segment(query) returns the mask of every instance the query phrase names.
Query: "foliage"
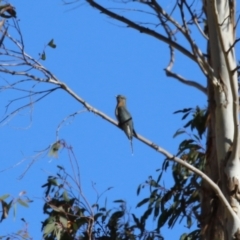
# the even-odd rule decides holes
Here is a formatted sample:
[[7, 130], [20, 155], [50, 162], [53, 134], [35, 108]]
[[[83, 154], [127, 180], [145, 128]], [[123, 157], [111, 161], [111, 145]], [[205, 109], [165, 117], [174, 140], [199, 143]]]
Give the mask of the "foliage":
[[[26, 192], [25, 191], [21, 191], [23, 192], [20, 192], [18, 197], [16, 198], [11, 197], [10, 194], [6, 194], [0, 197], [1, 204], [2, 208], [2, 214], [1, 218], [0, 223], [8, 218], [10, 210], [11, 208], [13, 211], [13, 215], [15, 219], [16, 216], [17, 208], [19, 205], [25, 207], [29, 207], [29, 203], [33, 202], [26, 196]], [[31, 238], [28, 231], [28, 223], [22, 218], [21, 220], [24, 224], [23, 228], [16, 232], [17, 233], [10, 234], [6, 236], [0, 236], [0, 239], [26, 239], [24, 240], [31, 239]], [[8, 201], [6, 200], [9, 199]]]
[[43, 208], [44, 213], [48, 216], [42, 224], [43, 237], [47, 240], [60, 239], [86, 239], [90, 239], [90, 235], [94, 239], [117, 239], [121, 240], [128, 239], [142, 239], [147, 240], [162, 239], [161, 235], [156, 231], [152, 231], [148, 232], [145, 227], [148, 215], [144, 214], [140, 219], [135, 216], [135, 214], [130, 214], [127, 210], [126, 202], [122, 200], [117, 200], [113, 202], [118, 206], [110, 209], [107, 208], [107, 202], [104, 207], [100, 207], [98, 201], [94, 205], [90, 206], [81, 193], [75, 191], [76, 187], [76, 183], [65, 170], [62, 166], [58, 166], [59, 170], [56, 176], [49, 176], [47, 182], [41, 187], [45, 188], [45, 195], [46, 201]]
[[26, 195], [25, 197], [26, 192], [24, 191], [23, 191], [19, 193], [19, 197], [15, 198], [11, 198], [12, 199], [7, 202], [6, 199], [10, 198], [10, 195], [11, 194], [5, 194], [2, 196], [0, 198], [2, 209], [2, 214], [0, 222], [1, 222], [8, 217], [10, 209], [12, 208], [13, 210], [13, 214], [15, 218], [16, 214], [17, 206], [20, 205], [26, 207], [28, 207], [30, 202], [32, 202]]
[[[149, 197], [144, 199], [138, 203], [137, 207], [148, 205], [144, 215], [148, 217], [152, 214], [157, 223], [156, 231], [160, 231], [163, 226], [167, 225], [169, 228], [173, 228], [177, 221], [181, 223], [184, 219], [186, 228], [191, 228], [194, 223], [199, 227], [200, 213], [200, 193], [201, 179], [186, 168], [176, 163], [171, 163], [168, 158], [164, 160], [159, 174], [157, 178], [149, 177], [144, 184], [140, 184], [136, 194], [140, 194], [141, 189], [147, 187], [148, 185], [150, 194]], [[191, 131], [197, 130], [197, 134], [193, 134], [192, 137], [189, 133], [190, 138], [184, 140], [180, 143], [177, 155], [194, 166], [203, 171], [205, 163], [205, 149], [200, 145], [202, 145], [200, 141], [205, 130], [204, 126], [206, 121], [206, 110], [202, 110], [198, 107], [195, 109], [189, 108], [177, 111], [174, 113], [183, 113], [183, 120], [191, 113], [193, 114], [191, 119], [185, 124], [185, 128], [189, 127]], [[161, 185], [161, 182], [163, 174], [170, 166], [174, 181], [172, 188], [168, 189]], [[200, 229], [194, 229], [190, 234], [183, 233], [180, 239], [190, 240], [200, 239]], [[181, 130], [178, 130], [174, 136], [186, 133], [185, 129]]]

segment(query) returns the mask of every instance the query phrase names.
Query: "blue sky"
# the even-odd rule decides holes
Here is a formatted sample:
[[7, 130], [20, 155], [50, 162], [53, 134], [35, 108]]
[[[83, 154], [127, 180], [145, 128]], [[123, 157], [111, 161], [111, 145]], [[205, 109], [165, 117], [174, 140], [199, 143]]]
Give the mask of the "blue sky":
[[[64, 6], [61, 1], [35, 1], [25, 0], [24, 4], [14, 0], [10, 3], [15, 6], [23, 36], [27, 53], [37, 58], [47, 43], [53, 38], [57, 46], [56, 49], [46, 48], [47, 60], [41, 63], [91, 105], [113, 118], [116, 102], [115, 95], [122, 94], [127, 97], [127, 106], [133, 117], [135, 128], [138, 133], [171, 152], [176, 154], [181, 138], [172, 139], [175, 131], [183, 126], [180, 115], [173, 115], [174, 111], [187, 107], [206, 106], [206, 97], [196, 89], [185, 86], [173, 79], [167, 78], [163, 69], [167, 66], [169, 58], [168, 46], [151, 37], [147, 36], [129, 28], [101, 14], [87, 4]], [[35, 162], [22, 180], [17, 180], [26, 168], [29, 160], [22, 163], [16, 167], [6, 171], [1, 170], [13, 165], [47, 147], [56, 140], [56, 129], [63, 118], [75, 112], [84, 109], [81, 105], [60, 89], [33, 106], [31, 114], [29, 109], [19, 114], [10, 121], [1, 126], [0, 133], [2, 137], [0, 157], [1, 159], [0, 176], [2, 184], [0, 195], [8, 193], [13, 197], [17, 197], [20, 191], [25, 190], [30, 198], [34, 201], [28, 209], [19, 206], [15, 220], [11, 211], [9, 218], [0, 224], [0, 236], [7, 233], [12, 233], [22, 227], [22, 216], [29, 224], [29, 231], [34, 239], [40, 239], [41, 234], [40, 230], [41, 222], [45, 217], [42, 213], [44, 193], [41, 187], [46, 181], [48, 173], [55, 174], [57, 170], [56, 166], [61, 165], [71, 171], [68, 157], [66, 151], [62, 150], [58, 159], [42, 158]], [[135, 139], [133, 141], [134, 155], [132, 156], [128, 139], [122, 131], [90, 112], [85, 112], [76, 116], [71, 122], [60, 129], [59, 137], [72, 146], [80, 166], [83, 191], [91, 204], [96, 200], [96, 194], [92, 187], [92, 182], [96, 183], [96, 189], [101, 193], [111, 186], [113, 189], [105, 194], [102, 199], [108, 198], [109, 208], [113, 200], [120, 198], [126, 200], [131, 211], [135, 213], [135, 205], [146, 196], [146, 192], [137, 197], [136, 190], [139, 184], [144, 182], [150, 175], [157, 176], [156, 169], [161, 167], [164, 157]], [[205, 85], [205, 78], [197, 67], [180, 54], [176, 52], [176, 63], [174, 70], [180, 74]], [[17, 97], [19, 93], [12, 91], [5, 91], [0, 94], [0, 113], [2, 117], [8, 101]], [[164, 183], [166, 187], [170, 186], [171, 174], [165, 176]], [[167, 240], [171, 230], [164, 228], [161, 233]], [[176, 235], [188, 230], [180, 227], [175, 230]], [[205, 49], [204, 43], [200, 42], [201, 46]], [[9, 79], [13, 76], [3, 76]]]

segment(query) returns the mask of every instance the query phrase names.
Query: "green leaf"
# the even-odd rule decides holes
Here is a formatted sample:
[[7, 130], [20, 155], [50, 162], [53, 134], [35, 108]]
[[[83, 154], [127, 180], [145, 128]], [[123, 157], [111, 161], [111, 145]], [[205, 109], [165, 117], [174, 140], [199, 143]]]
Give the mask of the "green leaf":
[[182, 118], [183, 121], [190, 113], [191, 112], [189, 112], [185, 114], [184, 114]]
[[61, 216], [60, 215], [59, 220], [65, 229], [66, 227], [67, 229], [68, 223], [68, 219], [65, 217]]
[[56, 207], [56, 206], [52, 204], [48, 204], [54, 211], [59, 212], [65, 212], [62, 206]]
[[56, 235], [57, 240], [60, 240], [61, 238], [61, 232], [63, 232], [59, 229], [55, 231], [57, 232], [55, 233]]
[[190, 216], [187, 216], [187, 226], [189, 229], [192, 225], [192, 220]]
[[112, 202], [119, 203], [125, 203], [125, 201], [120, 199], [121, 200], [116, 200]]
[[180, 113], [184, 113], [188, 112], [192, 110], [192, 108], [185, 108], [182, 110], [178, 110], [172, 113], [175, 114]]
[[140, 184], [137, 189], [137, 197], [139, 195], [142, 187], [142, 185]]
[[150, 180], [149, 183], [150, 186], [153, 187], [160, 187], [156, 181], [154, 180]]
[[157, 183], [159, 183], [163, 174], [163, 170], [162, 170], [157, 179]]
[[139, 220], [135, 215], [136, 214], [132, 214], [133, 219], [136, 225], [139, 226], [140, 225], [140, 221]]
[[199, 137], [195, 134], [193, 134], [194, 137], [199, 141], [200, 141], [200, 137]]
[[46, 60], [46, 55], [44, 50], [43, 53], [41, 55], [41, 60]]
[[155, 204], [154, 213], [154, 218], [155, 218], [159, 215], [160, 209], [158, 203], [156, 206]]
[[141, 218], [141, 222], [143, 222], [144, 219], [144, 223], [151, 214], [153, 209], [154, 208], [150, 208], [148, 209], [147, 209]]
[[70, 200], [68, 196], [68, 194], [66, 190], [65, 189], [62, 195], [62, 196], [64, 200], [64, 201], [69, 202]]
[[84, 225], [89, 222], [87, 220], [86, 218], [80, 218], [76, 220], [76, 223], [79, 229], [82, 225]]
[[61, 170], [65, 170], [64, 167], [63, 167], [59, 165], [57, 165], [57, 169], [58, 168]]
[[56, 179], [54, 179], [50, 178], [49, 180], [48, 178], [48, 182], [52, 185], [57, 186], [59, 186], [59, 185]]
[[120, 218], [124, 215], [124, 212], [122, 211], [117, 211], [113, 213], [110, 220], [114, 220], [114, 221]]
[[177, 130], [175, 134], [174, 133], [173, 138], [175, 138], [175, 137], [184, 133], [186, 133], [186, 131], [184, 130], [178, 129], [180, 130]]
[[103, 216], [103, 213], [98, 213], [94, 215], [94, 220], [96, 221], [99, 217]]
[[171, 205], [171, 207], [168, 212], [169, 212], [170, 220], [169, 218], [168, 224], [169, 228], [172, 228], [175, 224], [177, 220], [181, 215], [181, 209], [177, 208], [176, 210], [176, 208], [178, 204], [173, 204], [173, 208]]
[[166, 222], [169, 216], [169, 214], [167, 210], [164, 210], [160, 216], [158, 220], [158, 226], [157, 224], [158, 228], [159, 230]]
[[102, 222], [106, 222], [105, 221], [107, 217], [107, 215], [103, 215], [102, 218]]
[[110, 218], [107, 224], [108, 227], [111, 228], [116, 226], [120, 218], [122, 218], [124, 215], [124, 211], [117, 211], [113, 213]]
[[0, 198], [0, 200], [4, 200], [10, 196], [10, 194], [5, 194], [4, 196], [3, 194]]
[[98, 212], [99, 207], [99, 204], [94, 204], [93, 203], [92, 208], [96, 208]]
[[106, 211], [106, 208], [102, 207], [104, 208], [100, 208], [99, 211], [104, 211], [102, 212]]
[[23, 199], [18, 199], [17, 202], [21, 205], [25, 207], [28, 207], [29, 206], [26, 201], [21, 200]]
[[161, 203], [162, 210], [162, 212], [164, 208], [164, 204], [169, 201], [172, 197], [173, 195], [174, 197], [174, 191], [168, 190], [170, 191], [168, 191], [163, 195]]
[[48, 43], [48, 47], [49, 46], [52, 48], [56, 48], [56, 44], [54, 43], [54, 39], [53, 39]]
[[148, 202], [149, 202], [149, 198], [146, 198], [144, 199], [138, 203], [136, 207], [139, 207]]
[[159, 192], [159, 188], [161, 188], [160, 185], [159, 187], [151, 192], [150, 198], [156, 199], [155, 198], [155, 197], [159, 197], [158, 190]]
[[187, 234], [185, 233], [181, 235], [180, 240], [187, 240]]
[[44, 232], [43, 230], [44, 236], [44, 237], [48, 237], [46, 236], [48, 235], [54, 231], [55, 227], [55, 222], [50, 222], [52, 223], [48, 223], [44, 228]]
[[169, 166], [169, 160], [167, 159], [165, 159], [162, 165], [162, 169], [164, 169], [166, 171]]
[[200, 239], [200, 230], [198, 229], [191, 232], [192, 233], [187, 234], [183, 240], [191, 240]]
[[184, 127], [185, 128], [186, 128], [192, 124], [193, 120], [191, 120], [185, 124]]

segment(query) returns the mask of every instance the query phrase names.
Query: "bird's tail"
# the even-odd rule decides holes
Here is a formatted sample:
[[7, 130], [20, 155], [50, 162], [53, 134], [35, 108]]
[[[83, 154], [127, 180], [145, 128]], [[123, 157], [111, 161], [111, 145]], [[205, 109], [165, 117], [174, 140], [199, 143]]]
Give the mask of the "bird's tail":
[[132, 154], [133, 156], [133, 146], [132, 139], [130, 139], [130, 142]]

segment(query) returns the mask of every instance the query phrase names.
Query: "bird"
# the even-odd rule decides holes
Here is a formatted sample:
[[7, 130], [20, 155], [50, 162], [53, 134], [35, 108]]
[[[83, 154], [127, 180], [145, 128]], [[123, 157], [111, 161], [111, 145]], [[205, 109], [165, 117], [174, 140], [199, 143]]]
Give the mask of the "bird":
[[118, 124], [120, 128], [124, 131], [130, 141], [132, 152], [133, 153], [132, 139], [134, 135], [135, 137], [136, 135], [136, 133], [133, 126], [133, 122], [131, 114], [129, 112], [126, 107], [126, 97], [125, 97], [121, 95], [117, 95], [116, 97], [117, 101], [117, 105], [115, 110], [115, 114], [117, 119], [119, 123]]

